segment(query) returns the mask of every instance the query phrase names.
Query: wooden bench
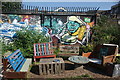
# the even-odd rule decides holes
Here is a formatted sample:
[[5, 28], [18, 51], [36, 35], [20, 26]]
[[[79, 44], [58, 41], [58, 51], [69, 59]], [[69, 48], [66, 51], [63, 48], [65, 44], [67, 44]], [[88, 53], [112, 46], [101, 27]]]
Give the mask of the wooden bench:
[[110, 44], [112, 45], [108, 44], [104, 44], [102, 45], [98, 45], [94, 48], [93, 52], [89, 53], [83, 53], [82, 56], [87, 57], [88, 57], [90, 62], [98, 64], [103, 65], [107, 63], [113, 63], [115, 60], [116, 56], [118, 53], [118, 45], [114, 45]]
[[58, 46], [59, 50], [58, 56], [65, 56], [66, 57], [75, 56], [79, 55], [79, 51], [80, 45], [79, 44], [75, 44], [67, 45], [59, 44], [59, 48]]
[[32, 59], [30, 58], [24, 58], [24, 57], [21, 52], [19, 48], [18, 50], [17, 50], [11, 54], [3, 60], [3, 64], [4, 74], [4, 78], [26, 78], [27, 77], [27, 73], [29, 69], [30, 63], [31, 65]]
[[53, 50], [53, 46], [52, 42], [47, 42], [49, 43], [34, 43], [34, 60], [36, 63], [36, 59], [44, 58], [53, 57], [55, 58], [56, 56], [53, 51], [55, 50]]

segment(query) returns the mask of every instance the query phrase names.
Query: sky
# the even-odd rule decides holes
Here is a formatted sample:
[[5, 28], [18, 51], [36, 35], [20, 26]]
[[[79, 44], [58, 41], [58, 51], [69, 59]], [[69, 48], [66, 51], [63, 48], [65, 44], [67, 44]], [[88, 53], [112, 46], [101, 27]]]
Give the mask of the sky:
[[112, 8], [110, 7], [118, 3], [120, 0], [1, 0], [4, 1], [8, 1], [9, 2], [14, 1], [12, 2], [22, 1], [23, 4], [33, 6], [48, 7], [100, 7], [99, 10], [109, 10]]
[[120, 0], [21, 0], [24, 2], [118, 2]]
[[110, 7], [116, 4], [116, 2], [26, 2], [22, 4], [34, 6], [48, 7], [100, 7], [99, 11], [100, 10], [109, 10], [112, 8]]

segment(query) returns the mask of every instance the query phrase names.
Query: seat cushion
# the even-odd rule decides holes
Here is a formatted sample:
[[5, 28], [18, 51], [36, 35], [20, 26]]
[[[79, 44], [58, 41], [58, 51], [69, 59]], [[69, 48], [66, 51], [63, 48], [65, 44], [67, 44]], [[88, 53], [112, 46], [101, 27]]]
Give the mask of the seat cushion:
[[20, 71], [21, 72], [27, 72], [31, 63], [32, 63], [32, 59], [31, 58], [27, 58], [25, 62]]
[[92, 58], [88, 60], [90, 61], [90, 62], [98, 64], [101, 64], [102, 61], [100, 59]]

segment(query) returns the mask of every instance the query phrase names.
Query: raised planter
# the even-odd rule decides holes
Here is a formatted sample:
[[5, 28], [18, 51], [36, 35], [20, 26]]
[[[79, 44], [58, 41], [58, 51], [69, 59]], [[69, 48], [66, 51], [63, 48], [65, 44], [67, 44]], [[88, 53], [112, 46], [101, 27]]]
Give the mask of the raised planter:
[[120, 76], [120, 64], [117, 64], [110, 63], [106, 64], [106, 71], [107, 75], [108, 75], [112, 77], [116, 77]]

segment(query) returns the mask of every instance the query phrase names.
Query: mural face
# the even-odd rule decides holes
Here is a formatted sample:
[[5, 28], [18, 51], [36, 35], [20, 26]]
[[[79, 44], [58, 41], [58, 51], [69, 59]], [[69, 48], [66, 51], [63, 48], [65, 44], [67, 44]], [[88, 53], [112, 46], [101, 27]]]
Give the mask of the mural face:
[[80, 26], [81, 25], [77, 22], [73, 21], [69, 21], [66, 26], [67, 26], [68, 31], [71, 33], [75, 33], [78, 29]]
[[61, 37], [61, 42], [65, 44], [75, 44], [77, 42], [81, 42], [82, 45], [81, 39], [82, 41], [84, 34], [86, 30], [86, 27], [83, 25], [86, 25], [83, 21], [76, 16], [70, 16], [69, 18], [68, 16], [68, 21], [66, 25], [67, 32], [66, 30], [63, 35]]
[[90, 35], [90, 26], [91, 28], [94, 24], [94, 21], [90, 22], [91, 20], [87, 17], [88, 18], [77, 16], [51, 16], [52, 18], [48, 17], [50, 16], [45, 16], [44, 21], [44, 26], [41, 27], [41, 19], [39, 15], [15, 15], [11, 14], [7, 15], [1, 14], [2, 18], [0, 18], [0, 36], [1, 34], [0, 38], [8, 38], [12, 41], [11, 39], [16, 36], [15, 35], [17, 30], [21, 30], [25, 28], [25, 29], [32, 30], [36, 30], [42, 33], [43, 35], [48, 36], [56, 36], [59, 40], [61, 43], [66, 44], [74, 44], [78, 42], [79, 43], [83, 45], [87, 42], [88, 42]]
[[[77, 43], [77, 42], [81, 44], [85, 44], [88, 40], [90, 36], [90, 32], [88, 31], [90, 31], [90, 27], [92, 27], [94, 23], [92, 22], [90, 22], [90, 18], [86, 17], [88, 18], [83, 17], [83, 20], [79, 17], [81, 16], [70, 16], [66, 17], [66, 18], [62, 16], [58, 17], [54, 16], [53, 18], [52, 16], [51, 22], [51, 26], [50, 23], [50, 17], [46, 17], [44, 22], [44, 26], [47, 26], [51, 31], [51, 35], [57, 36], [56, 37], [61, 40], [59, 41], [64, 44], [73, 44]], [[86, 21], [83, 21], [84, 19]]]

